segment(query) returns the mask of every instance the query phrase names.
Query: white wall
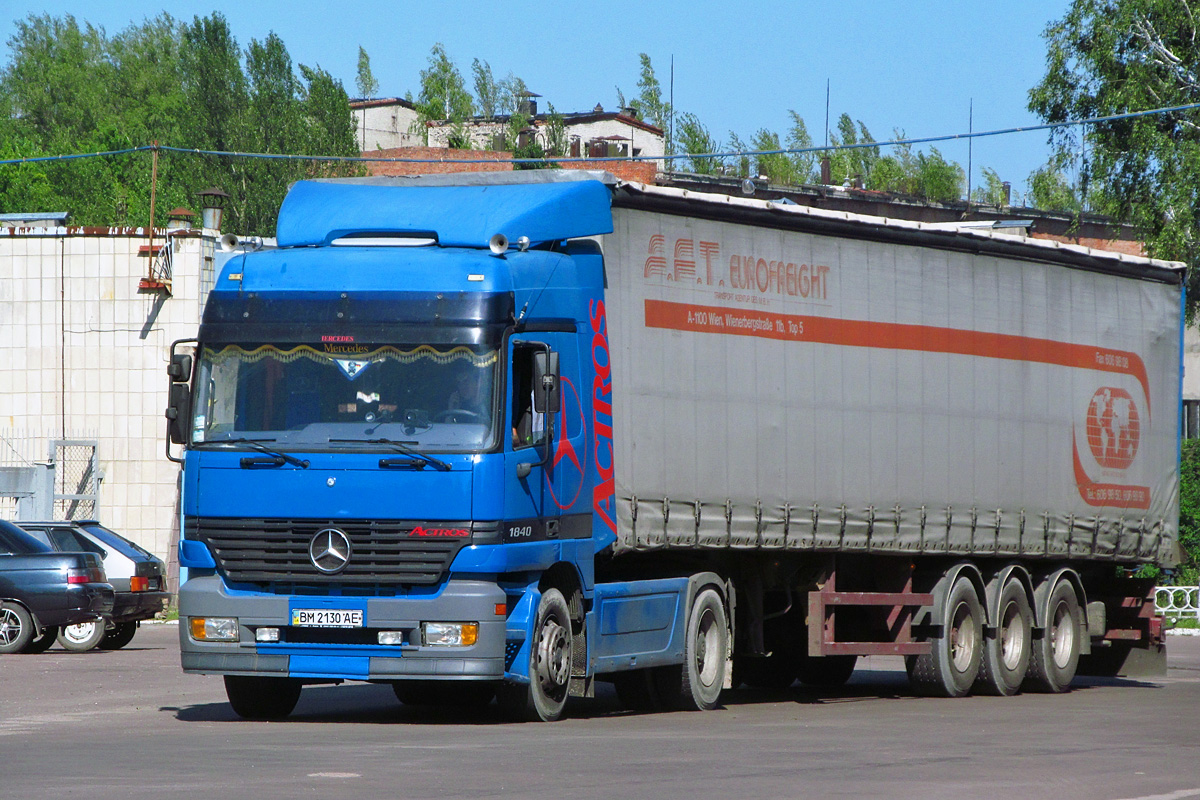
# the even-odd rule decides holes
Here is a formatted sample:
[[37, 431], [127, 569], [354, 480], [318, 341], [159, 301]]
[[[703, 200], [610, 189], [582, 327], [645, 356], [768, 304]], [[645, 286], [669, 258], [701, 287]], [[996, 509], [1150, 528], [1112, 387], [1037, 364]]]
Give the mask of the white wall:
[[201, 311], [201, 292], [212, 284], [215, 231], [192, 231], [174, 238], [173, 295], [138, 293], [138, 280], [147, 274], [147, 259], [136, 254], [146, 240], [140, 229], [0, 229], [0, 438], [0, 446], [47, 455], [48, 441], [66, 435], [98, 439], [99, 464], [103, 474], [97, 514], [101, 521], [170, 562], [174, 560], [172, 537], [176, 524], [176, 465], [164, 458], [165, 409], [168, 383], [165, 370], [172, 341], [196, 335]]
[[410, 133], [410, 128], [417, 118], [416, 112], [399, 104], [361, 107], [352, 109], [356, 120], [359, 147], [364, 153], [376, 150], [425, 145], [420, 136]]

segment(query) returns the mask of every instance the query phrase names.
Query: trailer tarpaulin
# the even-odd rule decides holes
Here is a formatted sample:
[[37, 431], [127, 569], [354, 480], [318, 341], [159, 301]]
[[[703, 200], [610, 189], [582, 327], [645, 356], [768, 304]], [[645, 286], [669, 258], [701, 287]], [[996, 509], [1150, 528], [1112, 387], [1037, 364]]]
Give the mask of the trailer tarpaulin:
[[1170, 563], [1177, 541], [1181, 294], [1178, 265], [1024, 241], [1014, 237], [934, 230], [908, 223], [641, 188], [614, 203], [614, 233], [604, 238], [609, 287], [605, 300], [612, 358], [617, 551], [675, 548], [811, 549], [893, 553], [994, 554]]

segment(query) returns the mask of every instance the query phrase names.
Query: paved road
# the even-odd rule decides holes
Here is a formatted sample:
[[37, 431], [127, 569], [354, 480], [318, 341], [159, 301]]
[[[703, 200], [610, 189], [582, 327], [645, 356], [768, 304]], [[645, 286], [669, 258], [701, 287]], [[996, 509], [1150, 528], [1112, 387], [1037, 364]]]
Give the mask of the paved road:
[[240, 721], [227, 706], [220, 679], [180, 673], [176, 626], [145, 626], [124, 651], [75, 654], [56, 649], [37, 656], [0, 656], [0, 798], [153, 798], [194, 797], [265, 800], [276, 798], [621, 798], [1055, 798], [1183, 800], [1200, 797], [1200, 638], [1172, 638], [1169, 676], [1156, 681], [1085, 681], [1069, 695], [945, 700], [912, 697], [897, 659], [873, 659], [838, 693], [736, 691], [726, 694], [726, 708], [708, 713], [631, 714], [621, 711], [610, 691], [570, 707], [571, 718], [552, 725], [503, 723], [494, 712], [428, 714], [399, 704], [388, 686], [307, 687], [292, 718], [272, 724]]

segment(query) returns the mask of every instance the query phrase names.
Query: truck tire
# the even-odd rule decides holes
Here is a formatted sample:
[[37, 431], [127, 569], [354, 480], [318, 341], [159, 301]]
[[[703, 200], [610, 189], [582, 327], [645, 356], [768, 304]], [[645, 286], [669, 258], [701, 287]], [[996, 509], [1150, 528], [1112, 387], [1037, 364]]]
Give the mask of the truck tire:
[[1005, 696], [1011, 696], [1019, 691], [1027, 673], [1032, 652], [1032, 613], [1024, 586], [1020, 580], [1010, 578], [1004, 585], [997, 604], [995, 634], [985, 640], [983, 661], [974, 689], [983, 693]]
[[797, 666], [797, 675], [800, 681], [807, 686], [823, 688], [834, 688], [842, 686], [849, 680], [856, 666], [857, 655], [835, 655], [820, 657], [811, 657], [806, 655], [802, 658]]
[[235, 713], [240, 717], [251, 720], [276, 720], [285, 718], [292, 712], [301, 694], [302, 685], [298, 679], [250, 676], [225, 676], [224, 681], [227, 697]]
[[1033, 640], [1027, 678], [1022, 687], [1028, 691], [1048, 693], [1060, 693], [1068, 691], [1077, 670], [1082, 640], [1084, 633], [1078, 597], [1072, 584], [1067, 580], [1059, 580], [1048, 596], [1042, 619], [1045, 624], [1042, 636]]
[[50, 626], [42, 630], [41, 634], [30, 640], [30, 641], [21, 652], [24, 654], [40, 654], [46, 652], [56, 641], [59, 631], [58, 626]]
[[948, 697], [961, 697], [969, 693], [980, 670], [983, 647], [983, 610], [974, 583], [965, 575], [959, 575], [939, 606], [935, 606], [934, 619], [941, 629], [941, 635], [931, 640], [931, 653], [907, 657], [906, 665], [911, 685], [918, 694]]
[[35, 635], [33, 620], [28, 611], [18, 603], [10, 602], [0, 602], [0, 654], [22, 653]]
[[660, 667], [655, 672], [658, 689], [666, 706], [680, 710], [710, 710], [717, 707], [724, 684], [729, 641], [727, 617], [721, 595], [711, 586], [696, 593], [686, 624], [684, 662], [681, 666]]
[[530, 650], [529, 684], [502, 684], [497, 691], [497, 697], [503, 710], [516, 718], [531, 721], [555, 721], [561, 718], [566, 702], [571, 677], [573, 639], [571, 618], [566, 601], [560, 590], [552, 588], [542, 594], [537, 611]]
[[105, 635], [105, 624], [101, 621], [95, 621], [63, 626], [56, 637], [60, 646], [71, 652], [85, 652], [96, 648]]
[[432, 707], [455, 708], [481, 708], [487, 706], [496, 695], [496, 687], [494, 683], [474, 681], [417, 681], [398, 681], [393, 684], [394, 693], [399, 701], [406, 705]]

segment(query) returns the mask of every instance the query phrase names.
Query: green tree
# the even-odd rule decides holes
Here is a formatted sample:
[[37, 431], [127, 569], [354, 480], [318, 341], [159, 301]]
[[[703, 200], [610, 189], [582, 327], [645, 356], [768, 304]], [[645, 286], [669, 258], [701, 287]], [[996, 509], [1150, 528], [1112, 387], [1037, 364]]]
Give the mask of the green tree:
[[[1200, 35], [1192, 3], [1175, 0], [1074, 0], [1064, 17], [1048, 26], [1043, 35], [1047, 48], [1045, 76], [1029, 93], [1029, 108], [1049, 123], [1192, 103], [1200, 97]], [[1092, 207], [1138, 226], [1152, 255], [1186, 261], [1194, 267], [1189, 272], [1189, 311], [1194, 311], [1200, 290], [1200, 218], [1200, 131], [1194, 110], [1100, 123], [1083, 130], [1074, 126], [1054, 130], [1050, 139], [1062, 156], [1087, 153], [1081, 168], [1080, 189]]]
[[1078, 193], [1063, 173], [1054, 159], [1030, 174], [1028, 181], [1028, 205], [1041, 210], [1077, 214], [1081, 209]]
[[494, 77], [490, 65], [485, 61], [474, 59], [472, 63], [473, 82], [480, 115], [489, 120], [495, 116], [500, 102], [501, 87]]
[[665, 131], [668, 127], [671, 114], [671, 108], [669, 102], [663, 101], [661, 87], [657, 79], [649, 56], [645, 53], [639, 53], [641, 70], [638, 84], [639, 94], [631, 103], [641, 119]]
[[[791, 161], [794, 178], [797, 183], [815, 183], [818, 177], [818, 157], [816, 153], [793, 153], [789, 155]], [[793, 110], [789, 110], [789, 115], [793, 123], [787, 133], [786, 144], [789, 149], [796, 150], [812, 148], [813, 142], [802, 117]]]
[[1006, 202], [1004, 183], [997, 172], [993, 169], [984, 166], [981, 171], [984, 181], [984, 185], [974, 189], [972, 193], [972, 200], [977, 203], [999, 206], [1003, 206]]
[[[789, 155], [781, 153], [770, 153], [755, 155], [755, 172], [758, 177], [766, 177], [769, 182], [779, 184], [790, 184], [795, 183], [795, 172], [793, 163]], [[760, 129], [751, 141], [751, 146], [754, 151], [777, 151], [783, 149], [778, 133], [764, 129]]]
[[566, 155], [569, 147], [564, 117], [555, 108], [552, 104], [548, 104], [548, 110], [545, 129], [545, 152], [548, 157], [562, 157]]
[[358, 55], [356, 82], [356, 89], [360, 97], [366, 99], [374, 98], [378, 92], [379, 88], [378, 82], [374, 76], [370, 64], [370, 57], [360, 44]]
[[415, 103], [418, 113], [417, 132], [427, 136], [427, 122], [441, 120], [460, 124], [473, 115], [475, 102], [466, 87], [462, 74], [446, 52], [444, 45], [437, 43], [431, 48], [427, 68], [420, 72], [420, 91]]
[[690, 172], [701, 174], [716, 174], [721, 160], [707, 155], [721, 151], [721, 144], [710, 133], [695, 114], [689, 112], [678, 115], [675, 135], [676, 145], [681, 152], [687, 154], [688, 158], [684, 163]]
[[[880, 156], [879, 147], [854, 147], [835, 151], [831, 154], [831, 175], [834, 183], [852, 182], [857, 177], [869, 186], [871, 173]], [[862, 120], [855, 122], [848, 114], [842, 113], [838, 120], [835, 133], [831, 133], [830, 142], [836, 146], [848, 146], [875, 142]]]
[[733, 156], [730, 165], [737, 177], [749, 177], [751, 166], [751, 158], [747, 153], [752, 149], [745, 144], [735, 132], [730, 131], [729, 136], [729, 149], [740, 155]]

